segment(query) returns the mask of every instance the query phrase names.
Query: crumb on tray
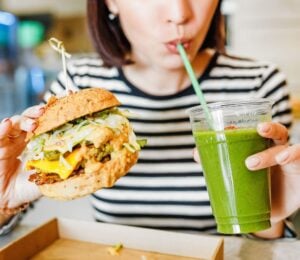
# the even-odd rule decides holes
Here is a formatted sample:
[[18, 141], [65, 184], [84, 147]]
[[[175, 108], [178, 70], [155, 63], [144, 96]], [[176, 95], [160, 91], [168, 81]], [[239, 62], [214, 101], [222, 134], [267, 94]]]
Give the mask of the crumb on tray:
[[107, 248], [108, 253], [111, 255], [116, 256], [120, 255], [121, 250], [123, 249], [123, 244], [121, 243], [117, 243], [119, 244], [116, 244], [112, 246]]

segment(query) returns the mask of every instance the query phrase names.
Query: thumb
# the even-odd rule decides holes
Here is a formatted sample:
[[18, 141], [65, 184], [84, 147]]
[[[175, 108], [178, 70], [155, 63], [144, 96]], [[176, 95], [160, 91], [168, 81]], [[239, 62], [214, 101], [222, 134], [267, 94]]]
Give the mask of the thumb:
[[25, 171], [27, 172], [22, 172], [17, 176], [15, 184], [14, 197], [15, 198], [10, 201], [15, 204], [17, 204], [11, 207], [15, 207], [26, 202], [31, 202], [36, 200], [41, 197], [41, 193], [38, 187], [35, 183], [28, 181], [29, 176], [33, 173], [30, 171]]

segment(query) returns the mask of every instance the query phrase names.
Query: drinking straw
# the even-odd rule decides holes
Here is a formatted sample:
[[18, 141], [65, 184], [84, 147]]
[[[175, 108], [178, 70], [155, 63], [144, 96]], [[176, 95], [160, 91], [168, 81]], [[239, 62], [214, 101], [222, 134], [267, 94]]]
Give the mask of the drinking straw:
[[66, 51], [62, 41], [60, 41], [57, 39], [53, 37], [49, 40], [49, 42], [50, 46], [56, 51], [61, 54], [63, 68], [65, 80], [65, 83], [67, 95], [73, 92], [71, 87], [68, 81], [66, 65], [66, 58], [71, 58], [71, 55], [68, 53]]
[[190, 62], [185, 51], [185, 50], [181, 43], [177, 44], [177, 48], [179, 52], [183, 62], [186, 70], [188, 74], [192, 84], [194, 90], [198, 98], [203, 109], [208, 123], [211, 129], [213, 129], [213, 122], [211, 114], [208, 108], [207, 104], [200, 86]]

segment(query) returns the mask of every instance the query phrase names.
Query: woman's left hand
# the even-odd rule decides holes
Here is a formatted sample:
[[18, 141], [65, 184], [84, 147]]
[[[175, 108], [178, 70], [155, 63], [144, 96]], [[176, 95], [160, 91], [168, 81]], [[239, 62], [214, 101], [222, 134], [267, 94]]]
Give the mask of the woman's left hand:
[[269, 123], [260, 123], [257, 129], [258, 133], [263, 137], [272, 139], [275, 145], [268, 149], [247, 158], [246, 165], [250, 170], [257, 170], [269, 167], [271, 167], [271, 174], [272, 206], [272, 222], [276, 223], [284, 219], [289, 216], [294, 212], [299, 209], [300, 205], [300, 144], [289, 146], [287, 141], [288, 137], [288, 131], [282, 124], [271, 122]]

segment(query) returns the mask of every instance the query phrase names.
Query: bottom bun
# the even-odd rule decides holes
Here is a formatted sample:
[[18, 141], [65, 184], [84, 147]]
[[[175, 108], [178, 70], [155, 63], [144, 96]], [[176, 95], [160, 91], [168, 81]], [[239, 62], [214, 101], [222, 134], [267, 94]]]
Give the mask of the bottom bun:
[[103, 164], [92, 172], [73, 176], [65, 180], [60, 182], [56, 182], [52, 184], [48, 184], [38, 185], [40, 190], [43, 195], [52, 198], [60, 200], [70, 200], [85, 196], [94, 192], [102, 188], [112, 187], [117, 180], [121, 177], [125, 175], [133, 165], [137, 162], [138, 156], [137, 152], [133, 153], [129, 151], [125, 148], [113, 154], [111, 160]]

